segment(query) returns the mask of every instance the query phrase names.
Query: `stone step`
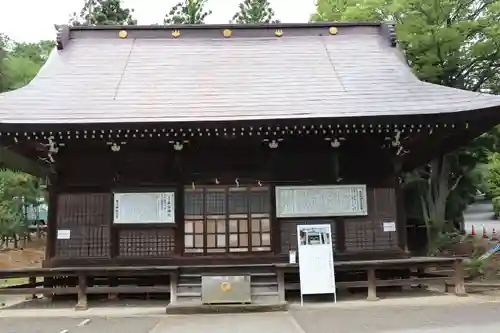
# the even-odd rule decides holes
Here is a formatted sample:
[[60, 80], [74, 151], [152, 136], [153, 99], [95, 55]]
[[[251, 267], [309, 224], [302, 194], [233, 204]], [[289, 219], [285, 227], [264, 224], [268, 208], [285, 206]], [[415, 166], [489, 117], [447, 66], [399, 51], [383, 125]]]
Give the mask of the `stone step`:
[[173, 304], [169, 304], [166, 308], [166, 313], [169, 314], [181, 315], [186, 314], [205, 314], [228, 313], [238, 313], [261, 312], [287, 311], [288, 307], [288, 302], [274, 303], [262, 303], [240, 304], [213, 304], [207, 305], [197, 301], [192, 302], [180, 302]]

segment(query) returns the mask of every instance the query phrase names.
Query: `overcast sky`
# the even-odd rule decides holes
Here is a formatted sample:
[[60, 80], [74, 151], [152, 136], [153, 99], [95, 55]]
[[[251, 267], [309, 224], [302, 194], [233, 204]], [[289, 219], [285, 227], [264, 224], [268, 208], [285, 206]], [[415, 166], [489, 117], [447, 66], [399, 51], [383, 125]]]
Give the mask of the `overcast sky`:
[[[80, 10], [84, 1], [80, 0], [0, 0], [0, 33], [6, 34], [17, 41], [37, 41], [43, 39], [55, 39], [54, 23], [67, 23], [71, 13]], [[162, 23], [164, 15], [180, 0], [124, 0], [125, 6], [135, 8], [135, 16], [139, 24], [145, 24]], [[315, 10], [314, 0], [269, 0], [276, 13], [276, 18], [284, 22], [307, 22], [311, 14]], [[208, 7], [214, 13], [207, 19], [207, 23], [228, 23], [232, 16], [237, 10], [238, 3], [242, 0], [208, 0]]]

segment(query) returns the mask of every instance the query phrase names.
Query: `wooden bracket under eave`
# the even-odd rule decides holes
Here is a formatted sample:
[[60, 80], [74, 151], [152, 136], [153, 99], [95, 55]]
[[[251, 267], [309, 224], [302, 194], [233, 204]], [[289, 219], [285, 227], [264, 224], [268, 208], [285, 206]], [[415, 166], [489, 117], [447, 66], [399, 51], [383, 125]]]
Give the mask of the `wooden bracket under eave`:
[[56, 39], [56, 46], [58, 50], [63, 50], [69, 41], [70, 37], [70, 27], [67, 25], [54, 25], [55, 28], [57, 32]]

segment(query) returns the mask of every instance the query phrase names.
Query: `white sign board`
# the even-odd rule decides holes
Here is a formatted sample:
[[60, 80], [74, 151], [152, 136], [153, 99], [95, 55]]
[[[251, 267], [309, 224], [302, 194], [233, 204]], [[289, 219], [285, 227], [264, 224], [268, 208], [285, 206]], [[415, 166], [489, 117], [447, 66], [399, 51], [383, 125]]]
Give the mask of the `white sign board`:
[[69, 240], [71, 237], [71, 230], [68, 230], [61, 229], [57, 230], [57, 239], [60, 240]]
[[113, 223], [121, 224], [142, 223], [175, 223], [175, 207], [174, 202], [175, 196], [175, 192], [151, 192], [149, 193], [114, 193], [114, 218]]
[[280, 186], [276, 187], [276, 213], [278, 218], [313, 217], [346, 216], [364, 216], [368, 215], [366, 185], [329, 185], [327, 186]]
[[387, 221], [383, 221], [383, 231], [386, 232], [395, 232], [396, 230], [396, 222], [391, 220], [385, 220]]
[[301, 302], [303, 305], [303, 295], [314, 294], [333, 294], [336, 303], [336, 290], [335, 275], [333, 253], [331, 238], [331, 227], [327, 224], [322, 225], [297, 225], [298, 248]]
[[297, 255], [296, 251], [292, 250], [290, 250], [289, 253], [289, 264], [296, 264], [297, 262]]

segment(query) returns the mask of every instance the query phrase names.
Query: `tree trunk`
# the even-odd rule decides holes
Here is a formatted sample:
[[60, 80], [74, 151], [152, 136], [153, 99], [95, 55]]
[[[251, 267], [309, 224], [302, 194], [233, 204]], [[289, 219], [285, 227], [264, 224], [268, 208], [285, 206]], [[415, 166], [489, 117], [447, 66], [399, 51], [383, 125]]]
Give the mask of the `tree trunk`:
[[[422, 211], [427, 230], [428, 250], [428, 254], [434, 254], [437, 250], [439, 235], [444, 231], [446, 224], [446, 206], [448, 197], [456, 185], [450, 186], [449, 182], [450, 178], [450, 165], [445, 155], [434, 158], [430, 163], [430, 172], [425, 191], [420, 197]], [[458, 178], [457, 183], [461, 180]]]

